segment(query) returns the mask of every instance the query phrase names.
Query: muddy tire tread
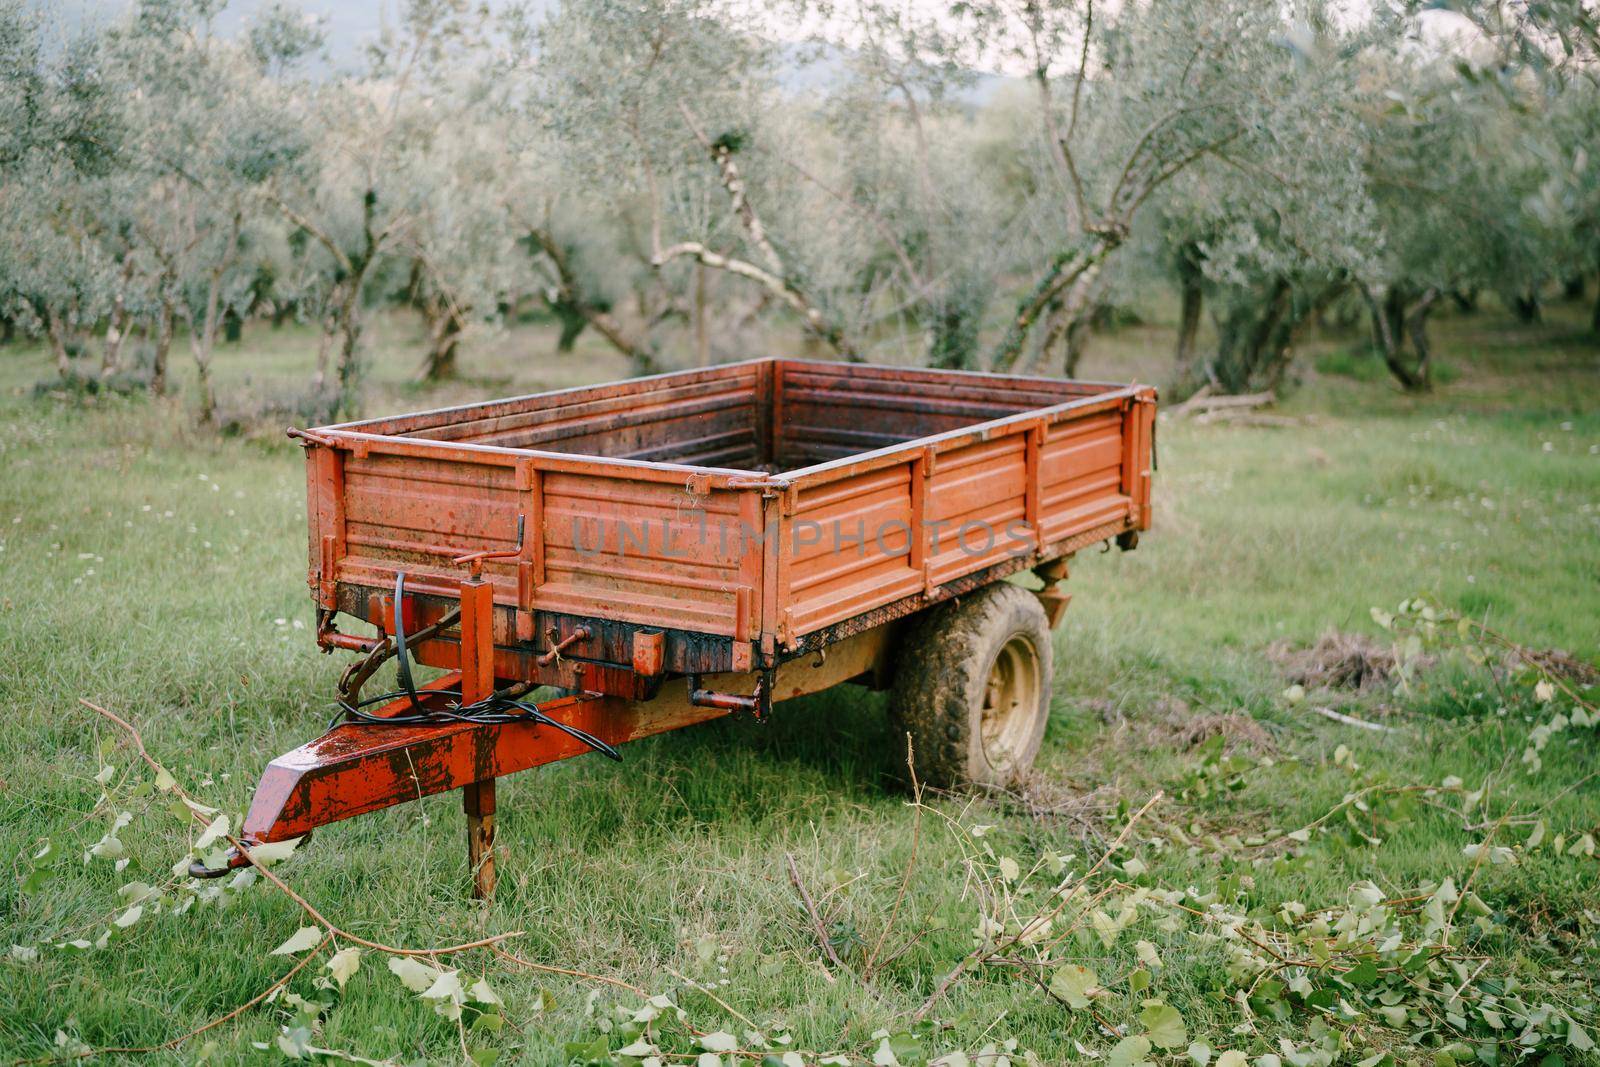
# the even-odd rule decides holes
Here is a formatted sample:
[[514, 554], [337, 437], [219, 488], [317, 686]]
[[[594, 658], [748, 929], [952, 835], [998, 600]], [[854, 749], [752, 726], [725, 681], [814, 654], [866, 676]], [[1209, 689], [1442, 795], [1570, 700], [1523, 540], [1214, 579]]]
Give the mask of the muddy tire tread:
[[[1008, 785], [1030, 767], [1040, 745], [1048, 707], [1052, 672], [1051, 635], [1043, 609], [1033, 593], [1007, 582], [997, 582], [968, 597], [933, 608], [914, 619], [901, 641], [889, 709], [896, 745], [896, 763], [904, 776], [906, 734], [910, 735], [916, 776], [921, 785], [944, 789]], [[1019, 630], [1032, 636], [1042, 661], [1044, 712], [1028, 746], [1005, 779], [995, 781], [987, 766], [973, 767], [971, 733], [979, 719], [972, 702], [987, 680], [990, 664], [999, 648]]]

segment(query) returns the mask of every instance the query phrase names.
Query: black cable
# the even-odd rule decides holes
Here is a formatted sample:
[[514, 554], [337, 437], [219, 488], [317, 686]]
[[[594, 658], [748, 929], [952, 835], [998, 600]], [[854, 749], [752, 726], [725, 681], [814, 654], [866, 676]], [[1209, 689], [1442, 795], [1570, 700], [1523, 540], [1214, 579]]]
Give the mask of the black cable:
[[[424, 707], [415, 686], [406, 649], [401, 610], [405, 572], [396, 572], [393, 621], [398, 679], [403, 689], [351, 703], [342, 699], [337, 702], [340, 710], [329, 724], [330, 730], [343, 721], [385, 726], [434, 725], [457, 722], [479, 725], [497, 725], [524, 722], [553, 727], [608, 758], [621, 763], [622, 757], [616, 748], [588, 732], [546, 716], [536, 705], [510, 696], [509, 691], [492, 693], [489, 697], [469, 705], [460, 705], [461, 693], [455, 690], [432, 690], [429, 695], [455, 698], [457, 705], [433, 708]], [[362, 710], [372, 705], [396, 700], [401, 697], [409, 697], [413, 713], [390, 716], [376, 716]]]
[[[470, 705], [423, 708], [416, 714], [378, 716], [362, 710], [367, 706], [409, 695], [402, 690], [365, 699], [354, 705], [340, 701], [340, 710], [330, 723], [330, 729], [344, 721], [383, 726], [438, 725], [455, 722], [483, 725], [500, 725], [524, 722], [553, 727], [612, 760], [620, 762], [623, 758], [616, 748], [584, 730], [549, 717], [535, 705], [499, 694]], [[460, 693], [452, 690], [433, 690], [429, 694], [460, 699]], [[518, 709], [514, 712], [501, 710], [508, 707]]]
[[397, 568], [393, 607], [393, 626], [396, 652], [397, 676], [405, 694], [409, 695], [413, 711], [423, 712], [413, 681], [403, 627], [402, 608], [404, 591], [405, 573]]

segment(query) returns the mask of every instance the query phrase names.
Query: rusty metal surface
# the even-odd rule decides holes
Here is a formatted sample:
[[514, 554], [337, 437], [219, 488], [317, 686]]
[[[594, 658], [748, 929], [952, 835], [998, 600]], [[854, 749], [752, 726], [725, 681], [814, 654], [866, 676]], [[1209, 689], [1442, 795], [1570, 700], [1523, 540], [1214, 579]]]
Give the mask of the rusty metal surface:
[[835, 642], [883, 627], [931, 606], [966, 594], [985, 585], [1046, 562], [1057, 561], [1093, 544], [1111, 541], [1127, 529], [1125, 520], [1119, 519], [1112, 523], [1084, 531], [1047, 545], [1036, 554], [1006, 559], [981, 570], [965, 574], [925, 593], [914, 594], [850, 617], [840, 622], [798, 636], [787, 655], [799, 655], [829, 647]]
[[[515, 635], [515, 611], [511, 606], [497, 605], [492, 623], [495, 640], [495, 676], [523, 680], [565, 688], [578, 688], [640, 700], [654, 692], [652, 678], [633, 669], [634, 641], [639, 633], [661, 633], [662, 672], [669, 674], [714, 673], [740, 669], [731, 638], [678, 629], [642, 626], [592, 617], [539, 612], [532, 615], [536, 636], [522, 642]], [[456, 670], [460, 662], [456, 631], [447, 630], [436, 637], [414, 643], [413, 654], [421, 663], [448, 670]], [[386, 630], [388, 622], [378, 609], [384, 607], [385, 597], [364, 595], [357, 586], [341, 586], [338, 603], [341, 611]], [[458, 606], [455, 598], [440, 595], [412, 596], [416, 624], [432, 623]], [[547, 635], [554, 629], [558, 643], [583, 629], [590, 636], [555, 660], [541, 662], [553, 645]], [[363, 648], [370, 647], [371, 639], [341, 636]]]
[[[550, 620], [594, 629], [594, 675], [631, 671], [632, 637], [640, 629], [665, 630], [664, 665], [668, 671], [768, 661], [853, 618], [940, 600], [953, 582], [1023, 565], [1012, 558], [1086, 536], [1149, 527], [1154, 390], [1145, 387], [787, 360], [757, 361], [319, 429], [307, 433], [310, 585], [321, 607], [342, 610], [390, 587], [399, 569], [419, 597], [451, 598], [464, 572], [454, 559], [470, 553], [504, 553], [480, 564], [493, 592], [497, 675], [542, 680], [534, 653]], [[868, 543], [806, 542], [805, 523], [865, 529]], [[421, 662], [452, 667], [448, 640], [418, 648]], [[992, 528], [994, 544], [960, 530]], [[619, 678], [609, 688], [638, 693]]]
[[[271, 762], [259, 783], [240, 836], [250, 845], [299, 837], [319, 826], [589, 752], [587, 745], [558, 730], [529, 723], [490, 725], [463, 722], [440, 725], [376, 725], [349, 722]], [[540, 712], [615, 745], [728, 714], [726, 709], [694, 706], [682, 679], [677, 679], [652, 700], [641, 703], [586, 693], [539, 703]], [[840, 644], [819, 664], [811, 657], [791, 661], [776, 670], [771, 699], [779, 701], [819, 691], [869, 671], [887, 652], [889, 633], [879, 630]], [[706, 676], [704, 684], [721, 694], [750, 695], [760, 680], [756, 673]], [[461, 676], [451, 673], [420, 689], [424, 706], [444, 700], [436, 692], [460, 684]], [[402, 699], [373, 712], [384, 717], [410, 712], [410, 700]]]
[[847, 456], [1036, 409], [1048, 407], [1115, 388], [1091, 383], [855, 364], [819, 364], [785, 360], [783, 367], [784, 416], [779, 431], [781, 466], [793, 468]]

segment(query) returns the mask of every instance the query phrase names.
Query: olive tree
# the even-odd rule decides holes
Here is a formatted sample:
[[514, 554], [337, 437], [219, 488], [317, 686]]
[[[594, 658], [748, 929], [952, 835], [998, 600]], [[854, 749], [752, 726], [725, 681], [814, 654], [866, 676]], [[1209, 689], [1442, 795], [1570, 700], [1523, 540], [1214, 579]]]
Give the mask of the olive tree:
[[394, 255], [411, 261], [405, 296], [421, 314], [426, 334], [426, 348], [420, 376], [429, 381], [454, 376], [459, 346], [470, 329], [494, 322], [503, 306], [531, 285], [530, 271], [505, 197], [515, 180], [511, 175], [512, 158], [503, 150], [508, 134], [490, 95], [492, 89], [473, 80], [468, 72], [460, 71], [438, 94], [468, 93], [469, 99], [442, 108], [449, 113], [474, 115], [473, 120], [441, 127], [410, 165], [429, 192], [429, 202], [402, 233]]
[[127, 338], [136, 320], [149, 318], [152, 349], [148, 386], [157, 394], [166, 392], [168, 355], [179, 320], [185, 320], [197, 371], [200, 419], [209, 423], [217, 407], [209, 373], [220, 323], [239, 304], [257, 266], [251, 253], [264, 220], [258, 195], [261, 185], [294, 154], [298, 137], [267, 108], [261, 85], [270, 67], [287, 59], [291, 37], [277, 35], [279, 47], [263, 50], [257, 41], [222, 38], [210, 30], [215, 5], [187, 0], [145, 0], [117, 22], [87, 30], [54, 58], [38, 46], [37, 28], [7, 9], [0, 22], [10, 43], [5, 59], [8, 104], [16, 105], [4, 182], [5, 208], [29, 236], [13, 247], [4, 272], [13, 303], [23, 305], [49, 337], [64, 375], [69, 351], [83, 349], [88, 330], [104, 325], [98, 378], [107, 379], [123, 370]]
[[[1325, 20], [1296, 24], [1285, 43], [1305, 65], [1320, 68], [1316, 91], [1286, 96], [1273, 117], [1275, 136], [1257, 138], [1250, 153], [1231, 152], [1217, 158], [1218, 165], [1190, 168], [1159, 191], [1133, 233], [1133, 257], [1143, 268], [1138, 275], [1171, 283], [1181, 298], [1172, 380], [1181, 391], [1204, 385], [1222, 393], [1275, 388], [1288, 370], [1295, 345], [1324, 309], [1349, 292], [1355, 278], [1369, 274], [1381, 239], [1364, 166], [1367, 125], [1355, 104], [1362, 67], [1354, 61], [1364, 43], [1360, 35], [1341, 32]], [[1209, 307], [1216, 340], [1204, 351], [1199, 344], [1201, 322]]]
[[449, 184], [441, 182], [457, 152], [454, 139], [471, 119], [465, 96], [449, 91], [449, 78], [482, 43], [483, 15], [460, 4], [408, 4], [398, 25], [389, 28], [371, 49], [368, 64], [357, 76], [329, 79], [302, 78], [283, 84], [276, 105], [293, 129], [317, 135], [306, 152], [288, 161], [265, 182], [261, 197], [279, 212], [306, 249], [306, 301], [322, 325], [315, 388], [331, 388], [333, 409], [347, 414], [357, 409], [364, 362], [363, 334], [374, 282], [390, 274], [404, 277], [414, 257], [429, 263], [443, 225], [436, 220], [453, 206]]
[[1007, 263], [1005, 234], [1017, 215], [1015, 201], [1007, 197], [1002, 178], [1007, 149], [994, 134], [989, 113], [970, 104], [976, 74], [960, 64], [949, 19], [921, 16], [904, 6], [861, 0], [853, 5], [837, 5], [823, 22], [822, 49], [812, 58], [839, 67], [811, 138], [776, 143], [773, 155], [823, 195], [833, 217], [827, 229], [847, 231], [865, 244], [854, 258], [860, 263], [860, 290], [876, 295], [856, 333], [877, 350], [940, 367], [972, 367], [980, 361], [980, 333]]
[[1026, 72], [1034, 88], [1036, 124], [1022, 158], [1030, 169], [1032, 190], [1027, 206], [1034, 265], [989, 361], [998, 369], [1014, 369], [1040, 357], [1028, 355], [1030, 336], [1041, 320], [1050, 320], [1047, 334], [1085, 314], [1100, 267], [1124, 244], [1152, 195], [1190, 168], [1228, 158], [1249, 159], [1283, 133], [1276, 120], [1287, 102], [1319, 90], [1323, 70], [1284, 46], [1285, 22], [1277, 7], [1234, 0], [1154, 0], [1101, 10], [1089, 0], [1057, 0], [1038, 4], [972, 3], [960, 7], [970, 30], [970, 64], [989, 59]]
[[45, 49], [40, 16], [15, 0], [0, 6], [0, 218], [9, 239], [0, 243], [0, 310], [9, 331], [14, 325], [47, 336], [61, 378], [86, 377], [72, 361], [85, 350], [87, 333], [108, 313], [121, 271], [100, 240], [98, 205], [116, 179], [117, 130], [102, 69], [102, 43], [92, 33], [72, 38], [55, 49]]
[[784, 172], [770, 150], [783, 136], [771, 47], [733, 12], [700, 0], [653, 0], [639, 5], [606, 1], [561, 7], [539, 28], [535, 102], [563, 170], [637, 214], [649, 266], [666, 288], [686, 288], [685, 263], [730, 276], [795, 317], [810, 338], [839, 354], [858, 359], [860, 343], [850, 336], [839, 303], [852, 272], [796, 236], [808, 220], [828, 214], [809, 210], [824, 194], [799, 190], [800, 178]]
[[[1600, 268], [1600, 168], [1594, 147], [1600, 143], [1600, 12], [1590, 0], [1544, 0], [1540, 3], [1511, 5], [1467, 1], [1454, 9], [1481, 30], [1496, 62], [1462, 70], [1465, 83], [1479, 94], [1496, 100], [1506, 108], [1516, 137], [1510, 139], [1523, 157], [1541, 163], [1542, 178], [1522, 203], [1555, 237], [1551, 266], [1569, 279]], [[1600, 334], [1600, 288], [1598, 284], [1590, 328]]]
[[1462, 93], [1454, 61], [1426, 58], [1397, 49], [1373, 58], [1368, 97], [1362, 102], [1369, 120], [1364, 162], [1381, 238], [1367, 267], [1353, 272], [1370, 319], [1374, 346], [1398, 384], [1407, 391], [1427, 391], [1432, 383], [1428, 320], [1447, 294], [1489, 285], [1519, 291], [1539, 284], [1528, 275], [1538, 268], [1540, 239], [1520, 202], [1530, 170], [1515, 151], [1508, 151], [1506, 127], [1496, 110], [1475, 106], [1472, 96]]
[[[278, 113], [267, 80], [270, 69], [294, 54], [262, 50], [258, 36], [242, 40], [219, 37], [211, 28], [211, 5], [183, 0], [146, 0], [127, 21], [106, 33], [107, 75], [119, 89], [119, 121], [124, 132], [119, 165], [133, 187], [126, 208], [138, 252], [152, 262], [156, 331], [152, 388], [163, 390], [175, 315], [184, 318], [196, 372], [200, 422], [214, 422], [217, 403], [212, 377], [214, 352], [225, 315], [247, 303], [257, 268], [251, 253], [271, 224], [260, 198], [263, 187], [306, 151], [305, 138]], [[300, 44], [275, 34], [289, 48]]]

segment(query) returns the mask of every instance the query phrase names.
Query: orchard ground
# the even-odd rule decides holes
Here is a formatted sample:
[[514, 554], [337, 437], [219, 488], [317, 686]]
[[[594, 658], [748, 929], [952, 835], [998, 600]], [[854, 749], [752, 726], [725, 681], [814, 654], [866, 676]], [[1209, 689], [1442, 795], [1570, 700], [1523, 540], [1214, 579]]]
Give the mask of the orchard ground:
[[[1600, 646], [1600, 350], [1578, 305], [1553, 305], [1537, 327], [1490, 309], [1438, 321], [1440, 386], [1428, 397], [1402, 396], [1355, 339], [1320, 340], [1300, 359], [1303, 381], [1278, 409], [1291, 426], [1161, 424], [1155, 526], [1135, 553], [1080, 554], [1059, 638], [1051, 727], [1033, 779], [1014, 797], [930, 799], [953, 824], [982, 827], [997, 855], [1098, 857], [1136, 809], [1164, 793], [1113, 858], [1131, 880], [1156, 887], [1225, 887], [1243, 909], [1334, 906], [1365, 880], [1397, 898], [1453, 878], [1486, 901], [1496, 924], [1473, 943], [1489, 972], [1582, 1002], [1600, 965], [1600, 860], [1523, 845], [1537, 820], [1569, 844], [1600, 831], [1600, 744], [1591, 730], [1557, 735], [1534, 774], [1519, 759], [1541, 709], [1531, 696], [1449, 652], [1413, 681], [1288, 699], [1285, 654], [1332, 630], [1388, 648], [1369, 611], [1424, 592], [1535, 649], [1560, 648], [1592, 664]], [[164, 884], [193, 834], [157, 800], [127, 798], [150, 775], [115, 728], [78, 703], [85, 697], [136, 723], [154, 756], [205, 803], [239, 813], [267, 759], [320, 733], [341, 662], [316, 653], [305, 583], [302, 454], [273, 429], [228, 436], [193, 429], [180, 339], [176, 399], [35, 395], [52, 368], [37, 345], [0, 348], [0, 851], [12, 872], [0, 889], [0, 981], [0, 1054], [30, 1059], [88, 1047], [159, 1045], [232, 1010], [270, 986], [292, 963], [269, 953], [307, 921], [294, 902], [262, 882], [220, 904], [143, 917], [95, 949], [127, 883]], [[978, 905], [950, 824], [908, 804], [881, 695], [848, 687], [780, 706], [770, 726], [724, 721], [628, 746], [621, 766], [586, 757], [502, 782], [500, 899], [487, 909], [468, 899], [459, 798], [445, 794], [326, 829], [277, 871], [337, 924], [376, 941], [421, 947], [522, 930], [505, 947], [526, 960], [608, 976], [673, 997], [700, 1031], [791, 1033], [795, 1047], [873, 1052], [876, 1030], [900, 1030], [972, 945]], [[1189, 1037], [1221, 1050], [1245, 1042], [1214, 951], [1151, 930], [1081, 949], [1107, 988], [1094, 1011], [1074, 1010], [1001, 968], [974, 969], [937, 998], [923, 1047], [977, 1049], [1008, 1038], [1056, 1063], [1139, 1031], [1140, 996], [1127, 993], [1137, 935], [1161, 952], [1151, 992], [1181, 1011]], [[466, 348], [459, 382], [428, 388], [409, 382], [421, 352], [409, 318], [378, 319], [366, 410], [396, 411], [622, 377], [629, 367], [587, 334], [573, 355], [552, 356], [554, 328], [530, 323]], [[639, 996], [582, 978], [526, 971], [481, 950], [451, 963], [489, 980], [504, 1002], [502, 1030], [470, 1037], [508, 1062], [563, 1063], [604, 1048], [611, 1004], [639, 1005]], [[369, 1057], [460, 1061], [467, 1041], [369, 954], [310, 1043]], [[258, 325], [218, 352], [218, 391], [227, 410], [302, 388], [315, 346], [308, 331]], [[1370, 844], [1347, 832], [1266, 848], [1373, 784], [1440, 786], [1462, 782], [1410, 810], [1370, 814]], [[146, 1062], [238, 1061], [280, 1037], [289, 1007], [264, 1003]], [[1095, 339], [1083, 377], [1158, 380], [1172, 348], [1169, 329], [1139, 326]], [[845, 968], [828, 964], [789, 878], [792, 854]], [[124, 807], [138, 815], [118, 836], [128, 864], [85, 854]], [[1299, 1017], [1256, 1020], [1264, 1041], [1307, 1032]], [[1310, 713], [1322, 705], [1393, 728], [1382, 735]], [[890, 919], [893, 960], [859, 976]], [[1469, 848], [1494, 834], [1508, 861], [1476, 863]], [[30, 880], [43, 841], [61, 860]], [[117, 805], [97, 807], [103, 766]], [[320, 961], [289, 986], [308, 996]]]

